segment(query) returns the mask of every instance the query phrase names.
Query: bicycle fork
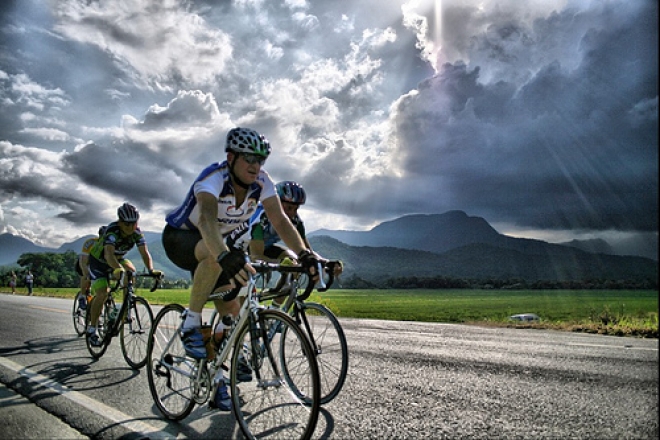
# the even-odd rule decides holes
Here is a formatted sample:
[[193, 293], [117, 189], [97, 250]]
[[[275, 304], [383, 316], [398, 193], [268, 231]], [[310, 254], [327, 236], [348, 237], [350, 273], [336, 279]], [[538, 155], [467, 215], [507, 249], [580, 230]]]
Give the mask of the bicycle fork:
[[322, 349], [316, 342], [311, 325], [307, 316], [303, 309], [304, 306], [298, 302], [294, 306], [296, 311], [295, 316], [296, 323], [302, 328], [303, 328], [307, 335], [312, 349], [316, 357], [322, 354]]

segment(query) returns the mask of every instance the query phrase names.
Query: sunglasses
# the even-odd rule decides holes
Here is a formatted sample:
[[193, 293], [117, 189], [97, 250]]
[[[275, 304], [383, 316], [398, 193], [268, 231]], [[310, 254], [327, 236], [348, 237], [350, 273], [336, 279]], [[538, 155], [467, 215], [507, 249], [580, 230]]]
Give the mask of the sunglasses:
[[265, 157], [253, 154], [242, 153], [240, 154], [244, 161], [248, 163], [249, 164], [259, 164], [260, 166], [265, 164], [266, 159]]

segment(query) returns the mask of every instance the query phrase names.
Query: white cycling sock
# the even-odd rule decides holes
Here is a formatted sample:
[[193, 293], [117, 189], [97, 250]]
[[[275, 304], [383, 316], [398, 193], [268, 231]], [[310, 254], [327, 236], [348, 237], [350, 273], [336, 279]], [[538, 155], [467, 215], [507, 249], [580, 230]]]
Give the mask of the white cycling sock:
[[183, 329], [198, 328], [202, 327], [201, 326], [201, 313], [193, 312], [189, 310], [187, 312], [186, 319], [183, 325]]

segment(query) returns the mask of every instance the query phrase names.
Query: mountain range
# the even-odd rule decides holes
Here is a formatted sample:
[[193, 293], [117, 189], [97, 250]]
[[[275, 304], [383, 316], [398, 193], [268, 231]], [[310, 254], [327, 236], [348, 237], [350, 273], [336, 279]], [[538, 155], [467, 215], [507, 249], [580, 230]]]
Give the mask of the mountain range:
[[[410, 276], [479, 279], [570, 280], [601, 279], [622, 280], [658, 280], [657, 261], [644, 257], [612, 255], [610, 246], [603, 240], [573, 241], [560, 244], [553, 244], [540, 240], [516, 238], [500, 234], [483, 218], [469, 216], [461, 211], [450, 211], [443, 214], [409, 215], [379, 224], [369, 231], [317, 230], [307, 235], [313, 248], [326, 258], [341, 259], [345, 265], [344, 277], [356, 276], [371, 282], [381, 282], [386, 279]], [[86, 236], [55, 249], [40, 247], [25, 239], [3, 233], [0, 237], [0, 265], [15, 264], [20, 254], [28, 252], [64, 252], [70, 249], [78, 252]], [[189, 278], [189, 274], [173, 265], [166, 256], [160, 240], [160, 233], [144, 232], [156, 267], [165, 271], [169, 279]], [[128, 255], [140, 270], [142, 261], [134, 248]]]

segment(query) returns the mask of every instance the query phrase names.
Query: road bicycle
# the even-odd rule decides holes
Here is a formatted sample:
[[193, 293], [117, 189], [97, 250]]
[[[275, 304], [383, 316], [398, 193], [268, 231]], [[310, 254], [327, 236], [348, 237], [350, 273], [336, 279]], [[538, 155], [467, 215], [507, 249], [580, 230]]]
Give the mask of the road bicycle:
[[[215, 344], [212, 329], [208, 326], [203, 327], [207, 334], [207, 357], [198, 361], [187, 356], [180, 336], [186, 309], [178, 304], [171, 304], [163, 308], [155, 318], [149, 340], [147, 374], [152, 396], [159, 411], [169, 420], [181, 420], [188, 416], [196, 404], [201, 405], [214, 399], [218, 386], [228, 373], [232, 412], [243, 435], [248, 439], [265, 438], [290, 440], [311, 438], [317, 423], [320, 407], [320, 384], [316, 357], [312, 355], [312, 348], [303, 331], [291, 317], [279, 310], [269, 309], [259, 304], [259, 294], [256, 284], [256, 277], [250, 277], [247, 285], [240, 292], [245, 295], [240, 312], [219, 344]], [[306, 271], [301, 267], [283, 267], [277, 264], [257, 262], [252, 264], [256, 271], [261, 274], [284, 269], [299, 272]], [[252, 372], [252, 380], [240, 382], [238, 376], [240, 362], [246, 362]], [[219, 299], [219, 294], [211, 294], [208, 301]], [[280, 333], [271, 332], [272, 327], [283, 329]]]
[[[320, 403], [324, 405], [328, 403], [338, 395], [345, 382], [347, 376], [349, 361], [347, 340], [338, 319], [330, 309], [324, 305], [316, 302], [306, 302], [313, 289], [309, 287], [309, 279], [306, 274], [296, 274], [290, 272], [281, 274], [285, 279], [279, 282], [282, 288], [268, 289], [263, 286], [259, 297], [260, 303], [287, 296], [279, 308], [291, 316], [306, 333], [317, 359], [321, 386]], [[316, 288], [318, 292], [327, 291], [334, 281], [334, 271], [336, 266], [341, 264], [341, 261], [332, 260], [324, 262], [322, 272], [326, 278], [321, 278]], [[215, 309], [209, 320], [211, 328], [215, 328], [220, 319]], [[260, 277], [260, 283], [269, 285], [273, 282], [266, 277]]]
[[85, 335], [86, 325], [86, 319], [88, 304], [91, 299], [91, 294], [89, 288], [86, 292], [78, 291], [73, 301], [72, 317], [75, 333], [80, 337]]
[[[147, 359], [148, 336], [153, 322], [153, 313], [147, 300], [135, 294], [133, 279], [140, 277], [149, 277], [154, 278], [154, 283], [150, 291], [153, 292], [160, 287], [162, 275], [155, 275], [148, 273], [139, 273], [128, 271], [110, 290], [100, 314], [97, 329], [100, 345], [93, 345], [89, 333], [85, 331], [86, 344], [89, 352], [94, 359], [98, 359], [103, 356], [114, 337], [119, 335], [122, 354], [128, 365], [137, 370], [145, 366]], [[91, 307], [96, 298], [92, 298], [87, 306], [88, 312], [85, 319], [86, 328], [90, 325], [91, 315]], [[123, 299], [120, 308], [116, 304], [114, 296], [118, 290], [123, 290]]]

